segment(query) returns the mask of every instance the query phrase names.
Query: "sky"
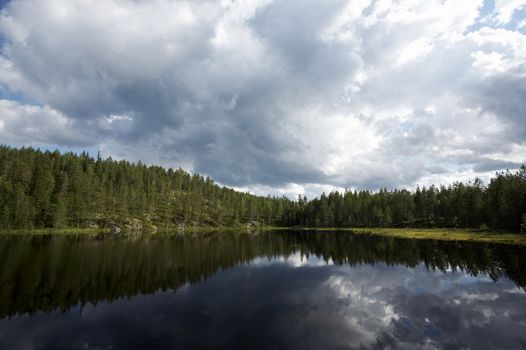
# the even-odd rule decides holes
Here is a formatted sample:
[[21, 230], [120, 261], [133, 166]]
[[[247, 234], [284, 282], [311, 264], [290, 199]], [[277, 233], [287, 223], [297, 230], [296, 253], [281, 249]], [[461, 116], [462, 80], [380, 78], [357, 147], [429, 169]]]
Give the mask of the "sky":
[[313, 196], [336, 189], [412, 188], [481, 178], [486, 181], [499, 170], [516, 169], [526, 161], [526, 0], [412, 0], [388, 1], [352, 0], [199, 0], [187, 1], [165, 0], [0, 0], [0, 144], [100, 153], [104, 156], [184, 169], [212, 177], [217, 183], [262, 195]]

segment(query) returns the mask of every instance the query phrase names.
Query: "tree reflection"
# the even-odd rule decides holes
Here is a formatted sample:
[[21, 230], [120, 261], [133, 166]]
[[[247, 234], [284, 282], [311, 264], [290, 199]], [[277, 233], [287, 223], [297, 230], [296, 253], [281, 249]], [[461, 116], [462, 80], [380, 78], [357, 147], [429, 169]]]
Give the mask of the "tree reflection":
[[0, 243], [0, 318], [25, 313], [33, 314], [38, 311], [67, 310], [72, 306], [111, 300], [142, 294], [149, 294], [160, 290], [177, 289], [188, 283], [193, 284], [208, 278], [216, 272], [240, 264], [247, 264], [257, 257], [270, 259], [298, 254], [306, 257], [313, 256], [338, 265], [350, 265], [384, 263], [391, 265], [400, 264], [409, 267], [414, 267], [422, 263], [429, 269], [443, 271], [459, 269], [473, 275], [488, 274], [494, 281], [504, 275], [522, 288], [526, 288], [526, 251], [525, 247], [464, 242], [448, 242], [428, 240], [411, 240], [343, 233], [279, 231], [255, 234], [229, 234], [215, 233], [188, 235], [168, 235], [134, 240], [103, 237], [33, 236], [21, 236], [3, 237]]

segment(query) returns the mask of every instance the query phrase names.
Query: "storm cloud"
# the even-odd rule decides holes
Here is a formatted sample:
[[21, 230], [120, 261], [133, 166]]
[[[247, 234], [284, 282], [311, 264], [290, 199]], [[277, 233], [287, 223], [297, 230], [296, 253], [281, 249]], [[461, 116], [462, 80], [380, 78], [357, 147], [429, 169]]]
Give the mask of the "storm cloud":
[[221, 183], [262, 194], [315, 194], [334, 188], [378, 188], [449, 182], [490, 176], [494, 171], [526, 162], [526, 50], [525, 1], [384, 1], [302, 0], [190, 1], [158, 0], [146, 1], [14, 0], [3, 4], [0, 20], [0, 143], [15, 145], [49, 145], [67, 149], [73, 147], [99, 148], [103, 155], [177, 167], [209, 175]]

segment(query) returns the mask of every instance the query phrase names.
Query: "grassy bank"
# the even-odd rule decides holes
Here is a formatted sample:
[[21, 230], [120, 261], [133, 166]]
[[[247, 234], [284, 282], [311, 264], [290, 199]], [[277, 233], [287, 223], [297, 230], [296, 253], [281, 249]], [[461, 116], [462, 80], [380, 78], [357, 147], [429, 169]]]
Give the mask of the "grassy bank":
[[421, 228], [302, 228], [302, 230], [331, 231], [350, 231], [357, 234], [368, 234], [377, 235], [400, 238], [415, 239], [431, 239], [451, 241], [466, 241], [481, 242], [526, 245], [526, 235], [515, 233], [505, 233], [481, 231], [465, 229]]

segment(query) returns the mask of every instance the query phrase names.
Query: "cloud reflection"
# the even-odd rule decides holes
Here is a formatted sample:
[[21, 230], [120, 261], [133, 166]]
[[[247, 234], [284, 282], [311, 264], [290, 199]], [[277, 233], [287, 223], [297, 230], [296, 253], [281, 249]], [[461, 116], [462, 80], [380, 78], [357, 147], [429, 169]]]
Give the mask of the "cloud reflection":
[[170, 291], [119, 299], [111, 303], [107, 302], [73, 309], [65, 313], [39, 313], [32, 317], [24, 316], [0, 321], [0, 348], [36, 349], [47, 348], [117, 349], [152, 348], [216, 348], [359, 349], [440, 349], [444, 348], [511, 349], [524, 347], [526, 340], [524, 332], [526, 309], [526, 294], [505, 277], [495, 282], [485, 276], [472, 277], [461, 271], [440, 272], [426, 269], [422, 264], [412, 268], [399, 265], [361, 264], [353, 267], [328, 265], [322, 260], [293, 254], [287, 258], [261, 259], [220, 272], [203, 282]]

